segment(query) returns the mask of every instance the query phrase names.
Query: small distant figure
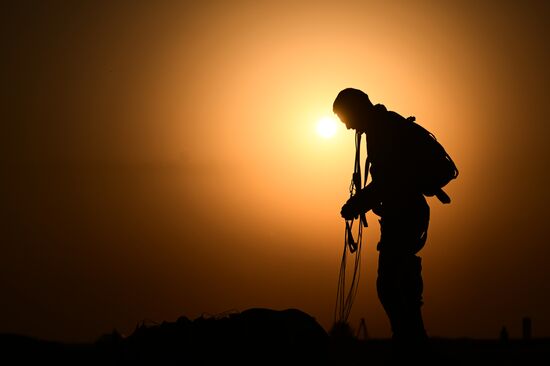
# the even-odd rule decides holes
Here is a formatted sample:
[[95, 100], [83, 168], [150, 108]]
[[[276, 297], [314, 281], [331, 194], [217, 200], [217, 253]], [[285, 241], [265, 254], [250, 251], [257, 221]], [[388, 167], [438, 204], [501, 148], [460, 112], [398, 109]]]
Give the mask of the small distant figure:
[[361, 134], [366, 134], [367, 146], [366, 175], [370, 172], [372, 179], [368, 185], [359, 188], [355, 183], [357, 191], [342, 207], [341, 214], [346, 221], [357, 219], [370, 210], [380, 218], [381, 237], [377, 247], [379, 253], [377, 287], [378, 297], [390, 321], [394, 343], [397, 347], [418, 348], [426, 344], [428, 338], [421, 313], [423, 288], [421, 258], [416, 255], [424, 246], [427, 238], [430, 211], [425, 196], [436, 196], [442, 203], [450, 203], [450, 198], [440, 189], [459, 174], [451, 159], [432, 134], [414, 122], [414, 117], [405, 118], [381, 104], [373, 105], [367, 94], [358, 89], [348, 88], [339, 93], [333, 104], [333, 110], [348, 129], [355, 129], [359, 147]]
[[502, 344], [507, 344], [509, 340], [509, 334], [507, 329], [506, 326], [503, 326], [500, 332], [500, 337], [499, 339]]

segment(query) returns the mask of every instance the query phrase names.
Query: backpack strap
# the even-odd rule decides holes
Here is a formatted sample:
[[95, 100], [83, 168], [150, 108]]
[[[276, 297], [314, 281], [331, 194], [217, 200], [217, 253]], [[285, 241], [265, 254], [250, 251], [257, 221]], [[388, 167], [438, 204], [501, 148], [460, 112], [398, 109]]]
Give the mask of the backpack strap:
[[367, 186], [368, 176], [369, 176], [370, 164], [370, 160], [368, 156], [368, 154], [365, 161], [365, 170], [364, 177], [363, 188]]

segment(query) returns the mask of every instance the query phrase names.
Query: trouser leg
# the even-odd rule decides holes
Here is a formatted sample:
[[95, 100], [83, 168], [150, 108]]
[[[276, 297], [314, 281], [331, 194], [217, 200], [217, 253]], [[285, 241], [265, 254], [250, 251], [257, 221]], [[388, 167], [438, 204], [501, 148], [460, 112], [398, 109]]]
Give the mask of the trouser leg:
[[421, 275], [421, 258], [412, 254], [398, 254], [380, 252], [377, 283], [377, 290], [379, 298], [389, 318], [391, 325], [394, 340], [407, 343], [419, 341], [423, 341], [427, 338], [423, 322], [421, 310], [422, 304], [423, 281]]

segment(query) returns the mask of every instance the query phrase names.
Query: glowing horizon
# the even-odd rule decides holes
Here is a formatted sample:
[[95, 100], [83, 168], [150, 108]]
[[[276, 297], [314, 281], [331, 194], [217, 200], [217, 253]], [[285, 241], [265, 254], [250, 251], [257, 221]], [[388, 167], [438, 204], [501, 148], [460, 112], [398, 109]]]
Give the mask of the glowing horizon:
[[[421, 252], [425, 285], [425, 321], [430, 335], [492, 337], [506, 324], [512, 337], [519, 332], [521, 315], [529, 314], [536, 322], [533, 329], [550, 335], [548, 284], [546, 216], [548, 175], [545, 163], [548, 143], [545, 36], [547, 5], [527, 6], [520, 4], [493, 5], [480, 2], [297, 2], [284, 0], [259, 2], [157, 2], [147, 5], [104, 2], [88, 5], [36, 4], [36, 10], [14, 1], [6, 13], [5, 80], [4, 137], [0, 164], [7, 173], [0, 190], [3, 200], [2, 240], [6, 245], [0, 264], [4, 301], [0, 309], [0, 331], [22, 332], [53, 339], [84, 340], [110, 329], [131, 330], [139, 319], [167, 320], [248, 307], [299, 308], [313, 315], [327, 329], [332, 323], [344, 224], [339, 212], [346, 199], [354, 164], [354, 133], [340, 122], [319, 128], [321, 118], [332, 118], [332, 104], [339, 91], [350, 86], [366, 91], [372, 101], [415, 120], [434, 134], [455, 160], [461, 175], [445, 189], [453, 201], [447, 206], [430, 197], [431, 219], [427, 245]], [[360, 288], [350, 321], [355, 325], [363, 316], [373, 337], [390, 336], [389, 325], [376, 295], [378, 217], [369, 212]]]

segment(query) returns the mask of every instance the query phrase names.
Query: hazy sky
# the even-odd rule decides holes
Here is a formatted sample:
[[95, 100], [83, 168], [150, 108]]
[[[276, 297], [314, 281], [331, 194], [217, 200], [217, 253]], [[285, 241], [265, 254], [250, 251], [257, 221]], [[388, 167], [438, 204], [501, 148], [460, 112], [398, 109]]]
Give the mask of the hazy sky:
[[[496, 337], [502, 326], [507, 326], [512, 337], [519, 337], [522, 316], [532, 317], [534, 336], [550, 336], [550, 236], [548, 232], [550, 106], [547, 89], [550, 84], [550, 7], [546, 1], [501, 2], [485, 1], [318, 1], [277, 1], [225, 1], [153, 2], [23, 1], [1, 7], [0, 241], [0, 330], [58, 340], [87, 342], [114, 328], [128, 335], [141, 320], [161, 321], [256, 307], [299, 308], [314, 316], [328, 330], [332, 321], [345, 225], [338, 212], [347, 198], [354, 157], [353, 132], [340, 128], [333, 139], [323, 139], [314, 132], [318, 119], [331, 113], [332, 102], [341, 88], [354, 87], [365, 91], [374, 103], [380, 103], [405, 116], [413, 115], [441, 141], [457, 164], [461, 175], [445, 189], [454, 202], [447, 206], [430, 197], [432, 216], [428, 242], [422, 251], [425, 292], [424, 320], [430, 336]], [[364, 316], [371, 337], [389, 337], [389, 324], [375, 293], [378, 229], [376, 217], [370, 212], [359, 293], [351, 316], [353, 326]]]

